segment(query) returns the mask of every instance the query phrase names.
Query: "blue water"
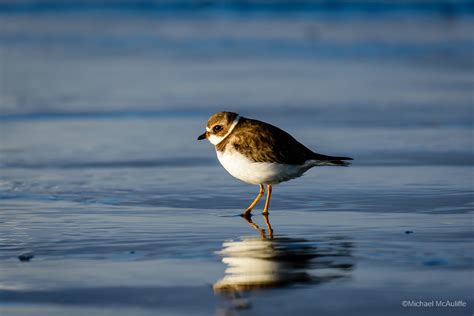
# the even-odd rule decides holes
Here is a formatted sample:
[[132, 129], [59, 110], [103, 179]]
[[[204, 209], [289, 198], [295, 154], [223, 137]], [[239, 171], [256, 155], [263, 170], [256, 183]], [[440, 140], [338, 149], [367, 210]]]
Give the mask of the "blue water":
[[[219, 315], [302, 314], [349, 315], [355, 310], [367, 315], [473, 315], [473, 165], [474, 15], [471, 1], [392, 2], [342, 1], [337, 5], [322, 1], [287, 2], [191, 1], [89, 1], [28, 1], [0, 3], [0, 314], [5, 315], [82, 315], [86, 313], [108, 315]], [[301, 178], [274, 187], [269, 219], [275, 238], [268, 239], [269, 228], [257, 207], [252, 226], [237, 216], [255, 196], [258, 188], [233, 179], [218, 163], [210, 143], [196, 141], [209, 115], [218, 110], [230, 110], [280, 126], [317, 152], [355, 157], [350, 168], [315, 168]], [[462, 300], [466, 307], [436, 308], [402, 308], [403, 300]], [[18, 255], [34, 255], [29, 262], [20, 262]]]

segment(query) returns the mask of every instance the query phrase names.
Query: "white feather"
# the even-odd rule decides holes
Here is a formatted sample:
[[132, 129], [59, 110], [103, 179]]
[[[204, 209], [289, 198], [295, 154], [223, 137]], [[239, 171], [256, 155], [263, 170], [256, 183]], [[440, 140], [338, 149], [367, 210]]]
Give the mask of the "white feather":
[[302, 176], [306, 171], [317, 164], [317, 162], [310, 160], [302, 165], [296, 165], [262, 162], [254, 162], [235, 150], [228, 149], [223, 152], [217, 151], [217, 155], [218, 159], [222, 165], [231, 175], [240, 180], [250, 184], [275, 184]]

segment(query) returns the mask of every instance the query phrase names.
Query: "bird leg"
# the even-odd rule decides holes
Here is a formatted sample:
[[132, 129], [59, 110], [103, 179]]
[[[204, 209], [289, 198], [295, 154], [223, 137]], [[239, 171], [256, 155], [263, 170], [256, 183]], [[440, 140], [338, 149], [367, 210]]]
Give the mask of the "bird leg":
[[267, 186], [267, 197], [264, 208], [262, 214], [268, 214], [268, 209], [270, 201], [270, 199], [272, 191], [272, 186], [273, 185], [269, 184]]
[[253, 208], [258, 202], [262, 196], [264, 192], [264, 188], [263, 184], [260, 184], [260, 189], [259, 193], [255, 199], [247, 209], [243, 212], [242, 216], [246, 218], [248, 218], [251, 216], [251, 212]]

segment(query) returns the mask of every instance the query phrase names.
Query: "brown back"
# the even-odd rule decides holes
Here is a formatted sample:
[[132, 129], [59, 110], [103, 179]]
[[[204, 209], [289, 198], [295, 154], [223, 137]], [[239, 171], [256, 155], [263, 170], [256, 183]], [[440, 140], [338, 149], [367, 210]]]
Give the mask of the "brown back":
[[273, 162], [289, 164], [302, 164], [306, 161], [313, 158], [316, 154], [295, 139], [289, 134], [279, 128], [264, 122], [241, 117], [240, 121], [229, 136], [216, 146], [216, 150], [223, 151], [226, 146], [233, 146], [234, 149], [256, 162]]

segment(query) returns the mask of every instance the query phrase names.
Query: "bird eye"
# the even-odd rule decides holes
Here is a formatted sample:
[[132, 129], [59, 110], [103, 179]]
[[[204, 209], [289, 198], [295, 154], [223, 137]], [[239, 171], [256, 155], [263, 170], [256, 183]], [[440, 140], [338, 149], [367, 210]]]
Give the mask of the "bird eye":
[[213, 127], [213, 131], [216, 132], [218, 132], [222, 130], [222, 126], [221, 125], [217, 125]]

